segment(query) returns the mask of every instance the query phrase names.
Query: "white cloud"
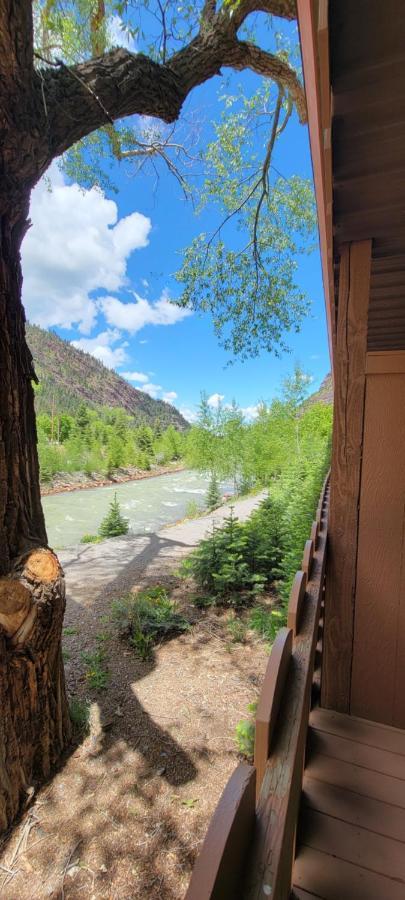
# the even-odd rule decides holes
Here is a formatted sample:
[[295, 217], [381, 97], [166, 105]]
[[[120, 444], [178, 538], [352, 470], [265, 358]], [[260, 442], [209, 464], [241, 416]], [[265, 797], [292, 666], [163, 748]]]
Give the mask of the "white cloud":
[[147, 246], [152, 221], [137, 211], [119, 220], [116, 202], [107, 199], [99, 189], [83, 190], [76, 184], [66, 185], [62, 175], [54, 164], [48, 178], [41, 181], [33, 192], [30, 213], [33, 224], [23, 243], [22, 250], [24, 278], [23, 298], [29, 320], [44, 327], [57, 326], [68, 328], [77, 326], [82, 333], [88, 334], [94, 326], [98, 312], [96, 301], [89, 295], [99, 288], [114, 292], [126, 283], [127, 260], [133, 251]]
[[148, 383], [149, 379], [149, 376], [143, 373], [135, 371], [127, 371], [125, 372], [120, 372], [121, 376], [129, 381], [132, 381], [144, 384]]
[[110, 41], [113, 46], [119, 46], [127, 49], [133, 53], [137, 52], [137, 46], [133, 38], [126, 29], [122, 19], [119, 15], [115, 14], [108, 18], [108, 29]]
[[143, 278], [142, 280], [141, 278], [141, 283], [144, 289], [147, 290], [149, 289], [149, 283], [147, 279]]
[[121, 333], [117, 330], [108, 329], [92, 338], [82, 338], [71, 342], [73, 346], [86, 352], [98, 359], [109, 368], [115, 368], [123, 364], [127, 359], [126, 347], [128, 346], [128, 342], [123, 342], [117, 347], [113, 347], [122, 337]]
[[187, 407], [180, 407], [179, 410], [180, 414], [189, 422], [191, 423], [196, 422], [198, 417], [197, 413], [194, 409]]
[[170, 302], [166, 291], [163, 291], [158, 301], [151, 303], [134, 292], [135, 302], [124, 303], [117, 298], [110, 296], [99, 299], [99, 304], [109, 325], [134, 333], [140, 330], [146, 325], [172, 325], [193, 314], [190, 310], [178, 307]]
[[224, 395], [222, 395], [218, 393], [213, 393], [208, 399], [208, 405], [213, 408], [218, 408], [224, 399]]
[[147, 393], [153, 398], [156, 399], [158, 395], [162, 390], [162, 386], [148, 382], [143, 385], [142, 390]]
[[139, 343], [140, 345], [144, 345], [148, 343], [148, 340], [144, 339], [145, 340], [140, 340]]
[[256, 419], [259, 414], [260, 405], [254, 405], [254, 406], [250, 406], [244, 407], [243, 406], [241, 410], [245, 418], [250, 419]]
[[174, 391], [168, 391], [163, 393], [163, 395], [162, 399], [168, 403], [172, 403], [178, 396], [176, 392]]

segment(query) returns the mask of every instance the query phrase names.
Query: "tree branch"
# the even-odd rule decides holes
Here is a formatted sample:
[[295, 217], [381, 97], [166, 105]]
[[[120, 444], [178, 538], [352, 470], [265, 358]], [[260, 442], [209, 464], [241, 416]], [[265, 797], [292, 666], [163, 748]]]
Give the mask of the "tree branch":
[[289, 20], [295, 19], [297, 15], [296, 0], [240, 0], [235, 5], [233, 10], [232, 17], [237, 29], [239, 29], [249, 14], [257, 12], [265, 12]]
[[[40, 169], [36, 174], [36, 178], [46, 169], [52, 159], [66, 151], [70, 146], [93, 131], [115, 120], [136, 114], [158, 118], [167, 123], [173, 123], [178, 119], [184, 101], [194, 88], [220, 73], [221, 66], [228, 66], [237, 70], [250, 69], [260, 75], [273, 79], [293, 101], [301, 121], [306, 121], [306, 108], [303, 88], [295, 71], [285, 60], [250, 43], [237, 40], [238, 22], [250, 12], [260, 10], [292, 17], [296, 4], [290, 0], [241, 0], [231, 17], [229, 3], [216, 12], [215, 0], [206, 0], [203, 9], [203, 23], [199, 34], [165, 63], [159, 64], [141, 53], [133, 54], [122, 48], [115, 49], [91, 60], [71, 67], [61, 65], [57, 68], [46, 65], [37, 76], [39, 98], [37, 108], [42, 114], [42, 122], [38, 120], [38, 128], [44, 142], [36, 162], [40, 161]], [[99, 2], [98, 10], [103, 10], [103, 3]], [[44, 122], [44, 106], [47, 110]]]

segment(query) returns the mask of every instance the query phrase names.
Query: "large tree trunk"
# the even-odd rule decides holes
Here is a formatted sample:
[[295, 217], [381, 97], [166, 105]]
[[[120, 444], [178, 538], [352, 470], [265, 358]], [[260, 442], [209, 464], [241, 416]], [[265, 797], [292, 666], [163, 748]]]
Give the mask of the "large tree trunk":
[[0, 218], [0, 577], [0, 637], [0, 830], [6, 829], [17, 814], [35, 784], [47, 777], [70, 739], [70, 727], [61, 654], [61, 635], [65, 601], [63, 573], [55, 556], [47, 548], [47, 539], [40, 497], [34, 404], [32, 381], [34, 374], [31, 356], [25, 340], [25, 318], [21, 300], [20, 242], [25, 231], [29, 192], [22, 199], [17, 197], [12, 213], [4, 213]]

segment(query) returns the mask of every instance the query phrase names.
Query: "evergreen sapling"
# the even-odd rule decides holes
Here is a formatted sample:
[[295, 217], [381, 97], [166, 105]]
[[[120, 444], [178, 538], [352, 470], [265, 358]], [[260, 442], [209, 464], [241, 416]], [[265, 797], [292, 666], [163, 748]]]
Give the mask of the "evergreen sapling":
[[129, 524], [127, 519], [122, 516], [119, 503], [117, 499], [117, 495], [115, 492], [114, 498], [111, 502], [109, 511], [101, 523], [98, 532], [101, 538], [114, 537], [127, 534], [129, 529]]

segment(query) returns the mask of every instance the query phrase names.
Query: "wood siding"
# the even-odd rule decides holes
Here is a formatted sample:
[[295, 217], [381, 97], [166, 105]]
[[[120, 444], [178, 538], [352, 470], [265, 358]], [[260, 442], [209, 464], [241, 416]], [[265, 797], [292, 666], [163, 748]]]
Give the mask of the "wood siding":
[[[351, 699], [351, 713], [357, 715], [405, 728], [405, 569], [404, 565], [405, 531], [405, 354], [402, 355], [402, 372], [367, 375], [362, 475], [360, 503], [359, 533]], [[388, 354], [385, 366], [390, 369], [393, 363], [393, 356]], [[396, 354], [395, 367], [398, 371], [401, 362]], [[381, 353], [379, 361], [380, 370], [384, 367]]]
[[344, 712], [349, 711], [353, 636], [353, 617], [357, 554], [358, 510], [360, 487], [367, 339], [367, 332], [371, 255], [371, 241], [364, 241], [343, 247], [340, 263], [335, 375], [334, 419], [329, 530], [329, 558], [326, 585], [325, 608], [325, 631], [321, 702], [324, 706]]

